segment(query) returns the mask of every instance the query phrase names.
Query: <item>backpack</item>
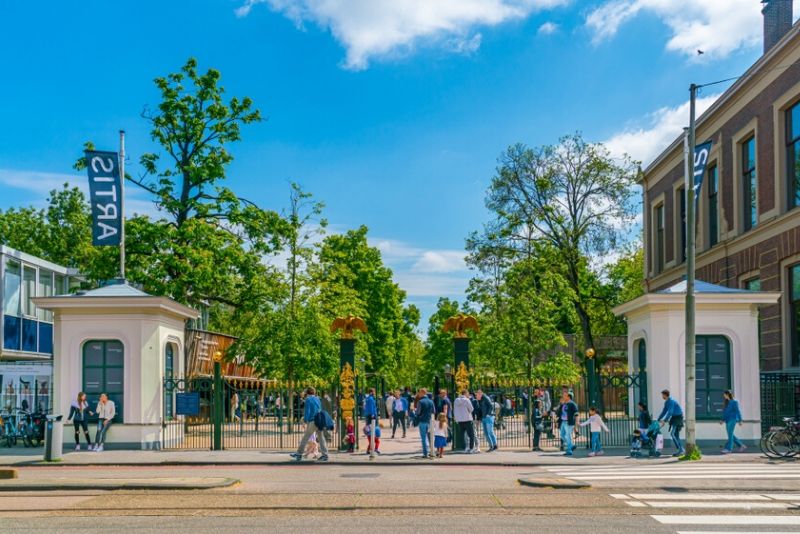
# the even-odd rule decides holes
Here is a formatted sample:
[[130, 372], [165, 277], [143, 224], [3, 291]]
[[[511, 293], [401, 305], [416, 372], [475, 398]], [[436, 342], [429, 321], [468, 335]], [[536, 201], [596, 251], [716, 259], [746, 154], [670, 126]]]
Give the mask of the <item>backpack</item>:
[[334, 423], [329, 413], [324, 410], [320, 410], [314, 417], [314, 423], [317, 429], [330, 431], [334, 430]]

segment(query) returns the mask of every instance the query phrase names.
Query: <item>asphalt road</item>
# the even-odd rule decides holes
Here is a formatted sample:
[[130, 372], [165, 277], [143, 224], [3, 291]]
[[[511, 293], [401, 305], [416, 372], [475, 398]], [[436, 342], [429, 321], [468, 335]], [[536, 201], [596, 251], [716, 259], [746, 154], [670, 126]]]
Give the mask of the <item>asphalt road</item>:
[[[603, 478], [601, 486], [586, 490], [559, 490], [527, 488], [517, 484], [520, 477], [551, 475], [546, 469], [512, 467], [450, 466], [401, 467], [395, 466], [322, 466], [312, 464], [283, 466], [131, 467], [33, 467], [20, 469], [20, 478], [35, 478], [216, 477], [223, 476], [241, 479], [241, 483], [231, 488], [196, 491], [88, 491], [0, 493], [0, 532], [130, 531], [215, 532], [307, 532], [324, 530], [330, 532], [519, 532], [537, 529], [557, 530], [578, 529], [599, 533], [752, 532], [800, 532], [800, 478], [768, 479], [797, 469], [788, 465], [761, 476], [760, 467], [742, 465], [739, 479], [714, 479], [736, 473], [703, 471], [676, 476], [701, 477], [658, 479], [663, 474], [642, 475], [652, 469], [622, 473], [613, 481], [604, 474], [594, 475], [599, 466], [588, 467], [589, 475]], [[775, 488], [776, 480], [784, 486]]]

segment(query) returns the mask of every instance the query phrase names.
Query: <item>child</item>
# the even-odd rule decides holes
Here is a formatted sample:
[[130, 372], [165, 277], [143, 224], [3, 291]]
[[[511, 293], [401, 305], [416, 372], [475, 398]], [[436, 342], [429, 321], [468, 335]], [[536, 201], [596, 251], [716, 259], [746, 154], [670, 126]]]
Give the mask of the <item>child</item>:
[[598, 456], [604, 454], [600, 439], [600, 431], [602, 428], [605, 432], [609, 432], [609, 430], [598, 413], [597, 407], [592, 406], [589, 410], [589, 416], [586, 421], [579, 423], [581, 427], [590, 426], [591, 438], [591, 452], [587, 455], [590, 457]]
[[[368, 446], [366, 454], [370, 454], [372, 447], [372, 423], [365, 425], [364, 429], [364, 433], [367, 438], [368, 442]], [[379, 450], [381, 433], [380, 425], [375, 425], [375, 453], [380, 454]]]
[[313, 433], [310, 437], [303, 455], [306, 458], [310, 456], [314, 459], [318, 458], [318, 452], [319, 446], [316, 437], [316, 433]]
[[354, 423], [352, 418], [348, 418], [346, 421], [346, 433], [345, 442], [347, 445], [347, 452], [352, 453], [354, 452], [354, 448], [356, 441], [355, 431], [354, 427]]
[[436, 450], [436, 458], [443, 458], [444, 450], [447, 444], [448, 428], [446, 413], [440, 413], [437, 418], [437, 421], [434, 425], [434, 447]]
[[633, 436], [631, 442], [631, 447], [630, 456], [633, 458], [641, 457], [642, 453], [641, 451], [643, 444], [642, 432], [639, 428], [633, 431]]

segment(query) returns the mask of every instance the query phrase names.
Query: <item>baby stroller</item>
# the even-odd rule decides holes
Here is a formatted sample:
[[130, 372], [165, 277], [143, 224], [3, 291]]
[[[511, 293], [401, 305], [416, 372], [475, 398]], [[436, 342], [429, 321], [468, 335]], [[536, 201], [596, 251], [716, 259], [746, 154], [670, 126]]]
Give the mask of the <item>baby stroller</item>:
[[631, 442], [631, 450], [630, 455], [634, 458], [642, 457], [642, 451], [647, 449], [649, 457], [660, 457], [663, 446], [663, 437], [658, 422], [654, 422], [643, 432], [639, 429], [635, 430]]

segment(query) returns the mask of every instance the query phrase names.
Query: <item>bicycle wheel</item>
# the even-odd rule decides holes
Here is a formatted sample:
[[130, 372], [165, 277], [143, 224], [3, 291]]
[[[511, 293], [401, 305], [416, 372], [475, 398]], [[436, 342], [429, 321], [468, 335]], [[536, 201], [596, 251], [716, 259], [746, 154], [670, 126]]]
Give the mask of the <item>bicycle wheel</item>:
[[765, 434], [762, 437], [759, 444], [762, 452], [764, 454], [769, 458], [774, 459], [781, 458], [776, 452], [771, 449], [770, 445], [774, 435], [777, 432], [773, 431], [770, 431]]
[[775, 433], [769, 441], [768, 448], [780, 458], [789, 458], [794, 453], [794, 440], [791, 432], [783, 430]]

